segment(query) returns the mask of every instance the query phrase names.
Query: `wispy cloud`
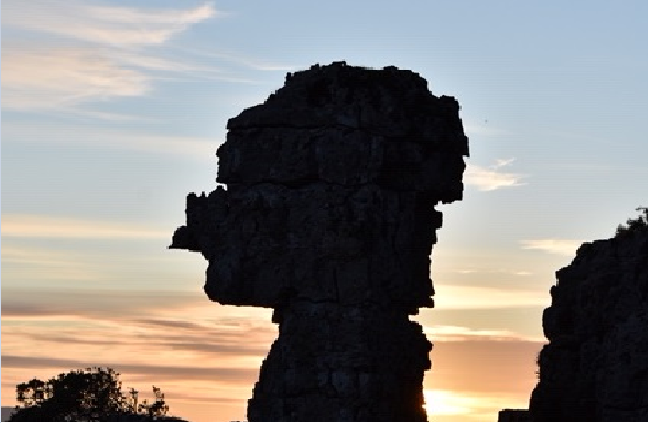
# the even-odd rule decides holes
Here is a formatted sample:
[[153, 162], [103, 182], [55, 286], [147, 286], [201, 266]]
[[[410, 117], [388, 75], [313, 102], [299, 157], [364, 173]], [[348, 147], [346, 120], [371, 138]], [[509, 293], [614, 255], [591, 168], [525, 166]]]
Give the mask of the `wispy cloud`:
[[3, 237], [42, 238], [105, 238], [112, 239], [116, 238], [157, 239], [166, 239], [170, 236], [167, 230], [132, 224], [116, 222], [95, 221], [55, 217], [43, 215], [3, 214], [2, 218], [1, 233]]
[[210, 2], [191, 9], [142, 9], [75, 1], [14, 1], [3, 3], [3, 27], [19, 31], [43, 34], [53, 38], [44, 39], [40, 36], [38, 45], [27, 37], [19, 37], [15, 34], [4, 34], [2, 69], [3, 108], [11, 110], [73, 110], [78, 103], [130, 96], [140, 96], [149, 92], [159, 71], [182, 73], [207, 73], [218, 77], [218, 69], [164, 58], [159, 51], [150, 49], [166, 44], [176, 35], [196, 24], [219, 15]]
[[[18, 289], [10, 289], [4, 292], [2, 310], [3, 354], [21, 356], [20, 351], [28, 345], [39, 349], [43, 354], [29, 354], [33, 357], [39, 357], [43, 366], [58, 367], [57, 360], [78, 360], [103, 365], [113, 364], [116, 356], [122, 356], [120, 367], [145, 363], [147, 356], [157, 355], [159, 365], [174, 365], [184, 362], [187, 357], [199, 358], [207, 368], [219, 362], [234, 367], [246, 367], [252, 362], [260, 361], [267, 353], [270, 344], [277, 334], [276, 327], [271, 323], [269, 313], [249, 312], [247, 316], [240, 316], [237, 308], [220, 306], [209, 301], [202, 295], [179, 291], [137, 290], [117, 292], [104, 289], [69, 290], [45, 288], [41, 291]], [[112, 351], [105, 351], [106, 340], [114, 347]], [[238, 316], [235, 325], [231, 323], [234, 316]]]
[[49, 358], [43, 358], [31, 356], [2, 355], [2, 359], [3, 367], [14, 368], [43, 369], [56, 369], [66, 371], [70, 369], [81, 369], [91, 367], [108, 367], [117, 369], [121, 372], [144, 374], [164, 380], [217, 380], [221, 383], [226, 382], [240, 383], [241, 380], [254, 378], [257, 369], [249, 368], [242, 368], [195, 366], [161, 366], [108, 362], [98, 362], [92, 359], [76, 360]]
[[[177, 78], [184, 79], [193, 77], [243, 83], [256, 83], [253, 80], [234, 75], [215, 66], [190, 63], [181, 59], [170, 59], [151, 53], [104, 47], [68, 46], [33, 47], [25, 49], [8, 46], [3, 49], [2, 73], [3, 107], [12, 110], [49, 110], [54, 109], [86, 115], [93, 112], [74, 108], [80, 103], [91, 101], [103, 101], [117, 98], [142, 96], [150, 93], [156, 82], [170, 79], [172, 74]], [[103, 112], [95, 112], [94, 117], [114, 119], [114, 115]]]
[[[187, 158], [203, 162], [213, 163], [216, 150], [223, 140], [218, 138], [181, 136], [161, 134], [151, 134], [112, 128], [99, 128], [95, 126], [88, 126], [44, 123], [39, 125], [15, 122], [3, 123], [3, 143], [19, 142], [23, 145], [27, 143], [38, 145], [42, 143], [49, 145], [54, 144], [67, 147], [118, 150], [170, 155]], [[119, 116], [106, 116], [93, 114], [93, 116], [104, 119], [119, 119]]]
[[515, 159], [510, 159], [500, 159], [493, 165], [486, 167], [472, 164], [468, 164], [464, 177], [464, 182], [468, 185], [474, 186], [481, 191], [491, 191], [509, 187], [524, 185], [521, 181], [527, 175], [502, 171], [502, 168], [509, 166]]
[[528, 276], [532, 275], [532, 272], [520, 270], [506, 269], [502, 268], [498, 269], [484, 268], [466, 268], [462, 269], [455, 270], [456, 273], [463, 274], [502, 274], [518, 276]]
[[23, 51], [9, 48], [3, 51], [2, 74], [3, 105], [14, 110], [25, 110], [45, 108], [54, 108], [70, 106], [87, 100], [142, 95], [150, 89], [150, 80], [145, 74], [137, 70], [124, 68], [118, 62], [91, 49], [56, 49], [55, 51], [42, 49]]
[[568, 256], [573, 256], [578, 248], [583, 242], [583, 240], [569, 239], [534, 239], [530, 240], [521, 240], [520, 243], [523, 249], [538, 250], [553, 254]]
[[448, 285], [437, 283], [435, 286], [436, 293], [435, 302], [437, 309], [486, 309], [542, 306], [547, 306], [549, 300], [544, 293], [544, 291], [540, 292], [529, 289], [516, 289], [514, 290], [501, 288], [459, 285]]
[[31, 280], [43, 283], [47, 281], [59, 281], [68, 283], [97, 281], [102, 276], [101, 267], [96, 265], [98, 260], [92, 260], [86, 255], [54, 248], [29, 248], [13, 246], [5, 237], [1, 255], [4, 268], [3, 273], [5, 287], [17, 281], [24, 281]]
[[172, 79], [205, 79], [236, 83], [255, 84], [260, 82], [241, 73], [241, 69], [256, 71], [287, 71], [295, 67], [257, 59], [238, 53], [228, 53], [185, 48], [174, 45], [174, 38], [196, 25], [227, 15], [209, 2], [189, 8], [158, 8], [126, 7], [92, 1], [33, 0], [28, 2], [6, 0], [3, 4], [2, 108], [6, 110], [50, 112], [87, 116], [100, 119], [123, 120], [130, 117], [87, 108], [86, 103], [149, 95], [159, 83]]
[[[144, 289], [154, 286], [163, 286], [167, 289], [175, 289], [186, 284], [189, 279], [198, 291], [202, 278], [201, 271], [204, 265], [201, 256], [186, 254], [174, 254], [165, 248], [171, 238], [72, 238], [58, 237], [44, 238], [28, 236], [8, 237], [3, 234], [3, 243], [1, 251], [3, 299], [8, 289], [23, 286], [29, 286], [33, 292], [37, 287], [54, 286], [69, 288], [75, 287], [82, 288], [89, 286], [99, 287], [112, 286], [128, 286], [132, 289]], [[8, 311], [3, 308], [3, 315]], [[73, 291], [70, 297], [75, 297]]]
[[165, 43], [175, 35], [185, 30], [192, 25], [219, 15], [210, 2], [191, 9], [182, 10], [146, 9], [104, 5], [91, 2], [61, 0], [55, 1], [40, 1], [36, 0], [27, 2], [17, 0], [10, 2], [3, 2], [3, 26], [11, 27], [50, 34], [90, 43], [123, 46], [136, 46]]
[[438, 341], [450, 341], [489, 340], [493, 341], [514, 340], [518, 340], [538, 342], [542, 342], [543, 339], [530, 338], [522, 336], [514, 332], [508, 330], [494, 329], [477, 329], [461, 326], [437, 325], [432, 326], [424, 326], [424, 332], [429, 336], [431, 340]]
[[[222, 421], [230, 413], [244, 413], [245, 403], [258, 376], [259, 367], [277, 333], [277, 327], [270, 322], [270, 312], [221, 306], [206, 301], [203, 306], [197, 301], [200, 295], [179, 292], [87, 290], [68, 291], [52, 288], [35, 293], [25, 289], [3, 289], [2, 337], [3, 343], [2, 372], [3, 388], [9, 401], [13, 395], [12, 385], [34, 377], [47, 378], [70, 369], [109, 365], [121, 373], [125, 386], [145, 387], [151, 383], [162, 387], [175, 413], [190, 419], [198, 403], [217, 403], [220, 411], [203, 414]], [[431, 355], [433, 368], [425, 382], [426, 397], [431, 414], [459, 420], [493, 420], [497, 410], [524, 400], [535, 381], [535, 355], [542, 344], [506, 330], [441, 325], [423, 328], [435, 345]], [[515, 374], [516, 378], [502, 378], [501, 374]], [[493, 401], [494, 391], [500, 400]]]
[[[71, 369], [93, 367], [111, 367], [121, 373], [126, 386], [144, 387], [151, 383], [162, 387], [176, 413], [186, 407], [182, 403], [203, 402], [215, 398], [231, 412], [243, 414], [249, 391], [257, 379], [259, 366], [277, 335], [277, 327], [270, 322], [270, 311], [221, 306], [207, 300], [204, 294], [178, 291], [142, 290], [121, 291], [94, 289], [71, 290], [48, 288], [40, 290], [3, 288], [2, 307], [2, 366], [3, 400], [11, 400], [13, 385], [33, 377], [46, 378]], [[179, 412], [184, 418], [191, 418], [190, 413]], [[228, 417], [217, 413], [216, 421]]]
[[8, 318], [20, 320], [27, 318], [54, 320], [71, 316], [84, 320], [121, 321], [123, 319], [138, 320], [150, 315], [154, 311], [165, 310], [169, 315], [190, 307], [198, 308], [206, 304], [211, 305], [200, 292], [192, 293], [180, 291], [150, 290], [130, 290], [118, 291], [106, 289], [85, 289], [45, 288], [39, 289], [29, 288], [3, 288], [2, 297], [2, 318], [4, 322]]

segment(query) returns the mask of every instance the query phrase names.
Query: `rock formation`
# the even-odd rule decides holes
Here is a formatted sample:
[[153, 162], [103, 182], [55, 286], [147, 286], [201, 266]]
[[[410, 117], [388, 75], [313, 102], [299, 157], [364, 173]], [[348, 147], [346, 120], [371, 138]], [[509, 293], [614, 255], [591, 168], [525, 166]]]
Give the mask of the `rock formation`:
[[528, 409], [503, 409], [498, 412], [498, 422], [530, 422], [530, 414]]
[[188, 194], [185, 225], [176, 230], [171, 247], [199, 252], [209, 261], [204, 290], [211, 300], [221, 303], [274, 308], [273, 321], [279, 324], [279, 335], [263, 364], [247, 408], [249, 421], [391, 420], [426, 421], [421, 387], [425, 370], [430, 368], [430, 344], [419, 325], [408, 318], [422, 307], [433, 307], [433, 286], [429, 276], [430, 253], [443, 219], [434, 206], [440, 202], [448, 203], [462, 198], [463, 157], [469, 154], [456, 99], [431, 95], [425, 80], [417, 74], [390, 66], [378, 71], [337, 63], [287, 75], [285, 85], [260, 105], [246, 109], [228, 122], [227, 141], [218, 149], [219, 167], [217, 182], [224, 184], [208, 195]]
[[539, 382], [531, 395], [530, 410], [533, 421], [648, 421], [648, 212], [645, 217], [628, 221], [629, 227], [620, 227], [615, 237], [583, 244], [570, 265], [556, 272], [558, 281], [551, 289], [552, 305], [543, 312], [543, 327], [545, 335], [550, 342], [542, 350], [538, 358], [539, 370]]

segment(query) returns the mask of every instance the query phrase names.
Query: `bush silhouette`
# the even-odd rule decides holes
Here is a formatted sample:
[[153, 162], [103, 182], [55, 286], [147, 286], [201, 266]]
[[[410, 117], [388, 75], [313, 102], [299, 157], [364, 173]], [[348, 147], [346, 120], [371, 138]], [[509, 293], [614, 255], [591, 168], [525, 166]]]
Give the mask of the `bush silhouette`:
[[147, 421], [156, 420], [179, 421], [180, 419], [165, 416], [169, 409], [160, 388], [153, 387], [155, 401], [151, 403], [144, 401], [138, 404], [138, 391], [130, 389], [127, 396], [122, 394], [118, 373], [109, 368], [90, 368], [83, 370], [73, 370], [67, 373], [63, 373], [46, 381], [35, 379], [16, 385], [16, 395], [17, 401], [16, 412], [11, 416], [10, 421]]
[[636, 210], [640, 212], [639, 216], [635, 218], [631, 218], [626, 221], [626, 225], [618, 225], [615, 236], [619, 237], [629, 233], [633, 233], [639, 231], [644, 230], [648, 228], [648, 207], [638, 207]]

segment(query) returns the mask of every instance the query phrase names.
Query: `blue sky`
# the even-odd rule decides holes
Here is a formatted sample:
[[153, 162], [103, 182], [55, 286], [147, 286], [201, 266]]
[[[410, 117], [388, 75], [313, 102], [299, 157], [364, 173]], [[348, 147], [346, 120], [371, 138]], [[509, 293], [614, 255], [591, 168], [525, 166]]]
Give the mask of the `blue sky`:
[[[426, 376], [426, 389], [440, 419], [493, 419], [495, 407], [524, 406], [534, 379], [534, 353], [542, 343], [541, 310], [551, 302], [548, 293], [557, 269], [569, 263], [579, 242], [612, 236], [616, 227], [646, 203], [648, 140], [644, 132], [648, 106], [647, 3], [643, 1], [535, 1], [410, 1], [305, 2], [291, 1], [108, 1], [2, 1], [2, 356], [2, 404], [12, 401], [12, 386], [33, 374], [34, 365], [44, 378], [73, 363], [100, 365], [99, 357], [129, 370], [122, 373], [136, 381], [159, 382], [160, 366], [168, 366], [167, 381], [185, 419], [242, 419], [257, 367], [275, 333], [267, 311], [221, 307], [210, 303], [201, 292], [206, 264], [200, 256], [166, 249], [174, 229], [183, 223], [186, 193], [214, 190], [217, 165], [215, 150], [225, 140], [227, 119], [260, 102], [283, 84], [285, 73], [338, 60], [369, 67], [393, 65], [421, 73], [433, 94], [457, 97], [470, 147], [463, 202], [441, 206], [445, 221], [432, 257], [437, 309], [421, 311], [419, 319], [437, 345], [431, 357], [436, 367]], [[231, 386], [215, 379], [212, 396], [182, 393], [194, 374], [189, 369], [182, 378], [174, 368], [198, 357], [237, 382]], [[468, 365], [460, 351], [492, 351], [492, 361], [481, 365], [472, 386], [459, 384]], [[159, 340], [182, 327], [199, 341], [209, 334], [229, 341], [211, 340], [210, 347], [179, 350], [175, 339]], [[115, 349], [128, 358], [93, 350], [83, 340], [117, 339]], [[257, 347], [234, 354], [233, 331]], [[519, 351], [519, 364], [507, 370], [499, 367], [507, 351]], [[510, 385], [494, 387], [485, 381], [503, 371], [510, 372]], [[132, 338], [140, 333], [157, 334], [159, 344], [141, 344]], [[221, 403], [222, 416], [209, 407]], [[245, 369], [236, 380], [232, 368]], [[162, 360], [154, 370], [149, 361]]]

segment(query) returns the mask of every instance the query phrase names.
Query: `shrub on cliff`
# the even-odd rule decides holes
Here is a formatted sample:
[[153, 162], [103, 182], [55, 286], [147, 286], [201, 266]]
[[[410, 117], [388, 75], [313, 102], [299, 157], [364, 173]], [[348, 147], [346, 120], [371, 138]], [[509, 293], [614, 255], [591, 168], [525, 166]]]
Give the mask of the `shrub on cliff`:
[[617, 237], [622, 236], [626, 234], [648, 229], [648, 207], [638, 207], [636, 210], [640, 212], [639, 216], [635, 218], [631, 218], [626, 221], [626, 225], [620, 225], [617, 227], [616, 234]]
[[138, 392], [131, 388], [127, 397], [121, 393], [121, 383], [118, 379], [119, 374], [112, 369], [90, 368], [84, 370], [74, 370], [57, 376], [45, 381], [35, 379], [16, 385], [16, 397], [19, 404], [9, 421], [148, 421], [157, 420], [178, 421], [179, 419], [165, 416], [169, 409], [160, 388], [153, 387], [155, 401], [151, 403], [144, 401], [138, 405]]

